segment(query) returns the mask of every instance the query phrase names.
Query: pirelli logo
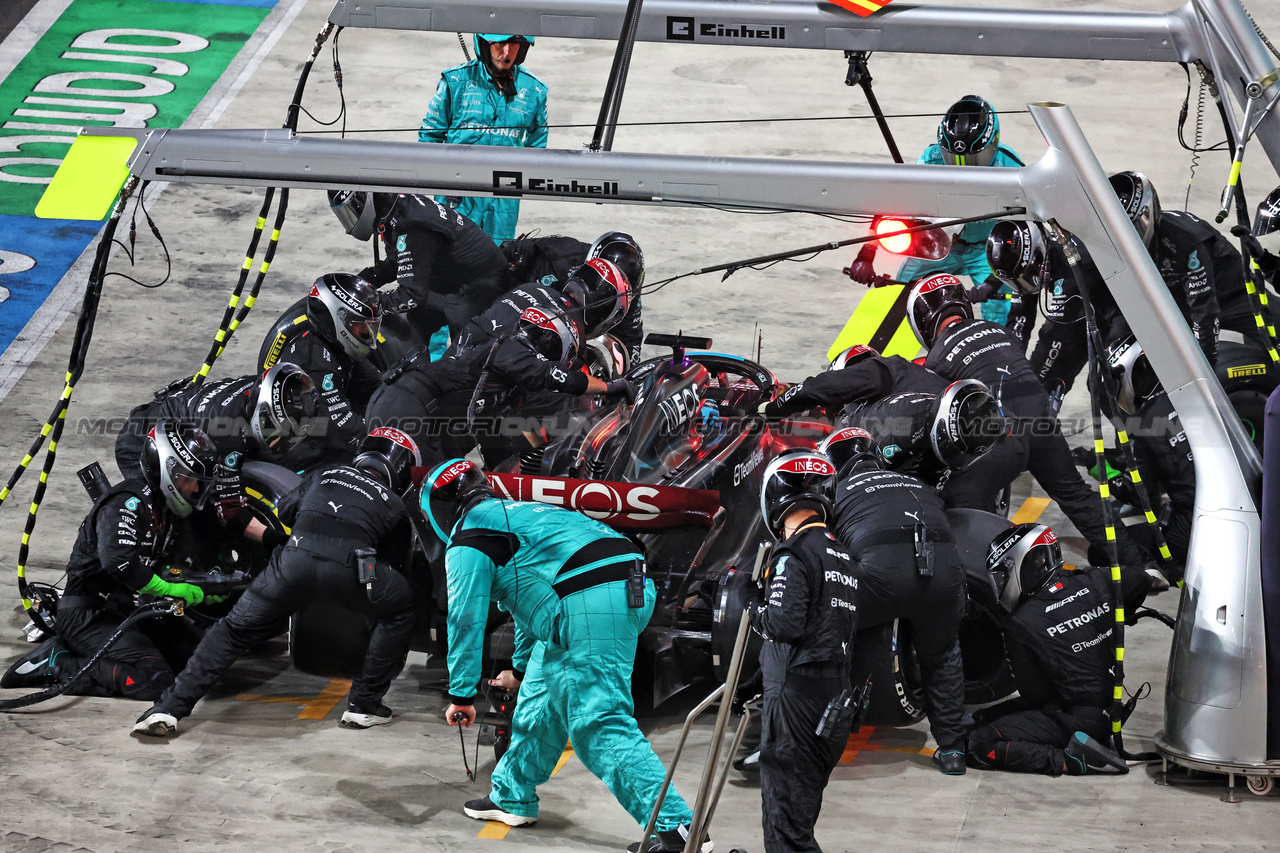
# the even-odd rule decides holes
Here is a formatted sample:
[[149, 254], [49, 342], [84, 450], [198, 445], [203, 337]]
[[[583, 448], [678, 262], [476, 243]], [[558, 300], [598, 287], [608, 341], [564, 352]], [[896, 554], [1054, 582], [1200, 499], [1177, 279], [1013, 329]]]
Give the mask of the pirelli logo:
[[1228, 378], [1232, 379], [1251, 376], [1264, 376], [1267, 372], [1266, 364], [1253, 364], [1228, 368], [1227, 374]]

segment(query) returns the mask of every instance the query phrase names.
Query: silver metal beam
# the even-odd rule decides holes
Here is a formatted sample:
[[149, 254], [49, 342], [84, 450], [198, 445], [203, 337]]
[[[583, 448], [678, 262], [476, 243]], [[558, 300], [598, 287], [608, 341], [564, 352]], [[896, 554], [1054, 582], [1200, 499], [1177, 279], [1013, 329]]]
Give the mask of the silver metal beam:
[[[1259, 83], [1264, 104], [1280, 92], [1274, 60], [1254, 30], [1239, 0], [1190, 0], [1166, 13], [978, 8], [893, 4], [866, 18], [820, 0], [780, 0], [776, 2], [725, 0], [646, 0], [636, 40], [653, 42], [984, 56], [1170, 62], [1203, 61], [1243, 109], [1249, 84]], [[328, 18], [335, 26], [455, 32], [510, 32], [536, 36], [617, 40], [621, 29], [626, 0], [392, 0], [338, 0]], [[1280, 112], [1272, 111], [1261, 120], [1257, 134], [1278, 176], [1280, 172]], [[1228, 110], [1233, 136], [1240, 141], [1237, 116]]]
[[1032, 104], [1029, 111], [1049, 146], [1043, 158], [1023, 168], [948, 167], [888, 164], [860, 164], [381, 142], [296, 136], [285, 130], [254, 131], [86, 129], [92, 135], [132, 136], [141, 142], [129, 164], [132, 174], [146, 179], [257, 186], [269, 185], [321, 189], [345, 187], [416, 192], [523, 194], [595, 202], [782, 208], [816, 212], [959, 216], [1024, 207], [1033, 219], [1053, 219], [1083, 240], [1183, 420], [1194, 457], [1198, 481], [1195, 519], [1167, 695], [1165, 744], [1202, 760], [1265, 761], [1266, 747], [1265, 642], [1260, 600], [1258, 501], [1261, 462], [1069, 109], [1059, 104]]

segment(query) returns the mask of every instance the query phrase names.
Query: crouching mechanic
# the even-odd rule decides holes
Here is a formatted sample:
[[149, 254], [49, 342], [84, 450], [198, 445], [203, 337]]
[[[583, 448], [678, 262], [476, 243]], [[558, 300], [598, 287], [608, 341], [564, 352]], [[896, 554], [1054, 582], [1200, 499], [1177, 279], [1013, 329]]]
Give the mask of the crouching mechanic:
[[760, 754], [762, 821], [766, 851], [770, 853], [821, 853], [813, 834], [827, 782], [842, 753], [850, 731], [850, 715], [841, 715], [830, 732], [817, 733], [826, 709], [848, 686], [848, 663], [857, 622], [857, 580], [844, 549], [826, 528], [832, 516], [837, 470], [822, 453], [800, 450], [782, 454], [770, 463], [762, 479], [761, 510], [770, 534], [780, 541], [772, 552], [767, 573], [767, 600], [754, 588], [744, 605], [751, 625], [765, 640], [760, 657], [763, 682], [763, 724]]
[[[195, 426], [163, 418], [155, 424], [143, 445], [139, 474], [116, 485], [100, 498], [82, 523], [67, 568], [67, 585], [58, 607], [55, 636], [16, 663], [0, 679], [0, 688], [44, 686], [73, 679], [136, 609], [135, 594], [179, 598], [187, 605], [200, 604], [205, 596], [197, 585], [167, 582], [158, 577], [182, 519], [204, 506], [213, 488], [219, 456], [210, 439]], [[182, 667], [196, 639], [179, 621], [161, 616], [131, 623], [100, 659], [69, 687], [67, 694], [155, 700], [174, 680], [174, 670]]]
[[[476, 718], [474, 704], [491, 599], [515, 619], [514, 670], [501, 676], [520, 680], [520, 695], [512, 723], [512, 744], [493, 770], [491, 794], [465, 804], [464, 813], [477, 820], [497, 820], [514, 827], [536, 823], [539, 809], [538, 787], [550, 778], [569, 738], [585, 766], [604, 783], [638, 824], [646, 824], [666, 772], [634, 720], [630, 681], [639, 635], [647, 624], [656, 601], [655, 585], [645, 577], [644, 560], [630, 541], [599, 522], [572, 511], [537, 503], [500, 500], [479, 468], [464, 459], [451, 459], [433, 468], [423, 485], [421, 506], [438, 541], [429, 543], [429, 551], [443, 549], [448, 585], [449, 706], [445, 713], [450, 725], [470, 726]], [[667, 794], [646, 852], [683, 851], [693, 813], [673, 787]], [[707, 839], [700, 849], [707, 853], [713, 848]]]
[[965, 774], [964, 679], [957, 633], [966, 605], [964, 570], [940, 495], [920, 481], [899, 472], [883, 470], [880, 451], [870, 433], [853, 427], [831, 434], [820, 446], [840, 472], [833, 519], [837, 538], [846, 545], [857, 570], [860, 629], [902, 618], [910, 622], [924, 688], [925, 708], [937, 746], [932, 760], [946, 776]]
[[310, 473], [277, 505], [280, 519], [291, 526], [291, 535], [224, 618], [207, 632], [177, 680], [133, 726], [134, 733], [157, 737], [169, 737], [225, 670], [252, 647], [274, 636], [286, 619], [316, 597], [330, 600], [372, 617], [374, 625], [360, 676], [353, 681], [347, 708], [340, 721], [344, 727], [362, 729], [391, 722], [392, 710], [381, 703], [391, 683], [404, 665], [414, 623], [414, 603], [409, 581], [391, 566], [402, 563], [410, 543], [410, 524], [402, 496], [412, 488], [411, 468], [421, 460], [410, 438], [390, 428], [371, 431], [351, 466], [326, 467]]
[[[998, 535], [991, 545], [986, 566], [1000, 607], [1009, 614], [1002, 628], [1019, 697], [975, 715], [989, 722], [969, 734], [968, 759], [975, 767], [1040, 773], [1052, 776], [1077, 775], [1108, 766], [1127, 773], [1126, 762], [1108, 748], [1112, 727], [1108, 711], [1115, 686], [1113, 671], [1115, 623], [1108, 570], [1091, 566], [1065, 571], [1060, 546], [1052, 530], [1041, 524], [1020, 524]], [[1121, 584], [1126, 612], [1134, 612], [1144, 599], [1152, 580], [1141, 570], [1121, 568]]]

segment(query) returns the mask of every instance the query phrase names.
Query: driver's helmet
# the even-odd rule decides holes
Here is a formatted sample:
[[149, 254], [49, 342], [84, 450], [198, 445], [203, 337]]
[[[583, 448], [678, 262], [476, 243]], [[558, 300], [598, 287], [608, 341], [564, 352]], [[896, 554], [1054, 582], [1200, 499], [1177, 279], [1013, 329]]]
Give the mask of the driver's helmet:
[[966, 319], [973, 319], [973, 313], [964, 285], [957, 276], [947, 273], [938, 273], [919, 280], [911, 287], [906, 306], [907, 319], [918, 340], [928, 348], [935, 343], [940, 324], [949, 317], [956, 316]]
[[959, 470], [987, 452], [1005, 432], [1005, 423], [995, 400], [986, 385], [977, 380], [967, 379], [951, 383], [939, 398], [938, 405], [930, 430], [930, 442], [935, 456], [944, 466]]
[[850, 347], [837, 354], [830, 362], [828, 370], [833, 371], [843, 369], [867, 358], [878, 356], [879, 354], [874, 348], [868, 345], [857, 344]]
[[360, 360], [368, 356], [371, 350], [376, 349], [382, 314], [376, 291], [370, 284], [358, 276], [347, 273], [330, 273], [322, 276], [314, 282], [307, 298], [306, 313], [313, 329], [320, 338], [341, 347], [345, 353], [353, 359]]
[[1049, 527], [1038, 523], [1024, 523], [1000, 532], [991, 543], [987, 559], [987, 570], [995, 587], [1000, 605], [1008, 612], [1012, 612], [1020, 602], [1044, 586], [1057, 570], [1063, 568], [1063, 556], [1057, 537]]
[[950, 107], [938, 127], [937, 139], [944, 161], [951, 165], [988, 166], [994, 161], [999, 145], [999, 122], [997, 114], [986, 100], [976, 95], [966, 95]]
[[560, 291], [583, 311], [586, 338], [593, 338], [608, 331], [624, 317], [630, 308], [631, 298], [631, 288], [625, 275], [616, 264], [602, 258], [594, 258], [572, 271]]
[[1147, 402], [1161, 393], [1162, 386], [1142, 348], [1133, 335], [1128, 335], [1108, 346], [1106, 353], [1108, 366], [1118, 386], [1116, 404], [1123, 413], [1133, 416]]
[[144, 480], [155, 494], [162, 496], [168, 508], [176, 517], [185, 518], [205, 505], [215, 485], [217, 468], [220, 456], [216, 448], [204, 431], [192, 424], [172, 419], [160, 419], [148, 433], [141, 455], [141, 472]]
[[288, 362], [280, 362], [266, 371], [259, 384], [255, 406], [250, 418], [251, 431], [259, 447], [265, 452], [279, 456], [296, 446], [309, 434], [312, 420], [318, 412], [318, 395], [314, 384], [309, 375], [298, 365]]
[[577, 324], [565, 315], [550, 309], [530, 306], [522, 312], [519, 319], [520, 334], [528, 340], [533, 349], [553, 363], [567, 365], [578, 355], [580, 340]]
[[1157, 193], [1151, 181], [1142, 173], [1134, 171], [1124, 171], [1111, 176], [1110, 183], [1127, 215], [1149, 250], [1152, 246], [1161, 213], [1161, 209]]
[[1023, 220], [1003, 220], [996, 223], [987, 241], [986, 248], [987, 260], [992, 271], [1001, 281], [1014, 287], [1026, 295], [1038, 293], [1050, 282], [1049, 245], [1042, 226], [1038, 222]]
[[823, 522], [831, 520], [834, 505], [837, 470], [830, 460], [820, 452], [800, 449], [788, 451], [774, 458], [767, 467], [762, 478], [760, 505], [762, 517], [770, 534], [775, 538], [781, 538], [785, 519], [793, 510], [806, 508], [815, 510]]
[[373, 430], [362, 440], [351, 467], [373, 473], [398, 495], [405, 496], [412, 487], [412, 468], [421, 465], [421, 455], [413, 439], [400, 430], [388, 427], [380, 427]]

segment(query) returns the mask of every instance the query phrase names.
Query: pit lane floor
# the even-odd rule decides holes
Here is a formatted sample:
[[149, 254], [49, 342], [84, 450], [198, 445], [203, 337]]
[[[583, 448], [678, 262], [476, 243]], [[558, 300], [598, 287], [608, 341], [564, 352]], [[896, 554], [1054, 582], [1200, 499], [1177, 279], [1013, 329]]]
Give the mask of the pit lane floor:
[[[0, 850], [135, 850], [236, 848], [323, 851], [385, 849], [620, 849], [639, 833], [601, 784], [571, 757], [546, 789], [539, 826], [502, 833], [461, 816], [461, 802], [483, 795], [492, 760], [483, 749], [480, 781], [466, 783], [456, 731], [443, 725], [440, 673], [416, 659], [390, 692], [395, 724], [362, 733], [337, 728], [343, 686], [298, 673], [278, 657], [239, 663], [169, 745], [136, 743], [126, 732], [145, 705], [118, 700], [60, 699], [22, 713], [0, 715], [0, 779], [5, 785]], [[1226, 780], [1210, 776], [1167, 789], [1138, 767], [1127, 778], [1048, 779], [972, 771], [962, 779], [943, 778], [929, 765], [927, 728], [870, 731], [834, 773], [817, 833], [826, 850], [1256, 850], [1272, 846], [1277, 797], [1220, 803]], [[174, 258], [174, 279], [155, 292], [109, 278], [85, 375], [78, 387], [29, 561], [30, 578], [57, 581], [88, 503], [72, 472], [98, 458], [111, 476], [112, 423], [171, 379], [199, 366], [238, 270], [262, 193], [245, 189], [171, 185], [147, 199]], [[1020, 107], [1029, 101], [1055, 99], [1071, 105], [1106, 170], [1141, 168], [1164, 190], [1167, 208], [1181, 205], [1189, 165], [1173, 134], [1186, 83], [1177, 66], [883, 55], [872, 58], [877, 94], [891, 116], [900, 145], [910, 157], [932, 139], [938, 114], [968, 91], [983, 93], [1003, 109], [1003, 139], [1027, 159], [1037, 157], [1043, 143]], [[726, 281], [690, 279], [645, 297], [646, 328], [711, 335], [718, 350], [755, 356], [757, 327], [763, 334], [761, 361], [792, 382], [820, 369], [823, 353], [863, 293], [838, 272], [854, 258], [849, 250], [762, 271], [743, 270]], [[845, 63], [838, 53], [648, 45], [636, 47], [622, 121], [867, 115], [860, 92], [843, 87]], [[808, 216], [525, 202], [521, 228], [588, 237], [613, 227], [631, 231], [646, 248], [649, 282], [712, 263], [852, 236], [860, 227]], [[440, 70], [462, 59], [453, 35], [349, 31], [341, 39], [351, 128], [416, 128]], [[247, 372], [274, 318], [322, 271], [359, 269], [368, 262], [368, 249], [338, 232], [320, 193], [294, 192], [279, 251], [257, 306], [214, 371], [216, 376]], [[882, 141], [869, 120], [620, 128], [616, 149], [886, 161]], [[552, 147], [574, 148], [589, 137], [594, 120], [612, 52], [608, 43], [539, 39], [528, 66], [551, 86]], [[279, 126], [300, 65], [332, 3], [308, 2], [229, 103], [208, 105], [192, 119], [222, 127]], [[0, 405], [0, 458], [5, 476], [25, 452], [60, 390], [75, 322], [62, 323]], [[1154, 689], [1127, 726], [1129, 748], [1147, 748], [1158, 728], [1170, 632], [1149, 619], [1127, 632], [1129, 687], [1150, 681]], [[719, 849], [761, 850], [758, 789], [729, 786], [712, 827]], [[0, 512], [0, 578], [10, 577], [37, 474], [30, 472]], [[1190, 210], [1211, 219], [1227, 168], [1223, 155], [1204, 155], [1192, 186]], [[669, 757], [690, 700], [642, 720], [660, 755]], [[304, 103], [323, 119], [337, 114], [336, 94], [324, 57], [318, 62]], [[0, 620], [0, 659], [9, 662], [25, 651], [11, 591]], [[699, 723], [676, 783], [691, 799], [710, 720]], [[164, 277], [164, 257], [141, 226], [137, 277], [152, 282]], [[1082, 541], [1051, 504], [1041, 517], [1063, 534], [1069, 562], [1080, 562]], [[1071, 2], [1070, 8], [1163, 11], [1166, 0]], [[1255, 150], [1245, 171], [1252, 199], [1277, 181]], [[1087, 426], [1087, 401], [1077, 389], [1066, 401], [1069, 432]], [[1255, 0], [1251, 10], [1272, 37], [1280, 32], [1280, 8]], [[1015, 489], [1013, 508], [1040, 494], [1024, 476]], [[1167, 592], [1154, 603], [1173, 613], [1178, 602]], [[1207, 115], [1205, 141], [1219, 139]], [[374, 137], [412, 139], [412, 130]]]

